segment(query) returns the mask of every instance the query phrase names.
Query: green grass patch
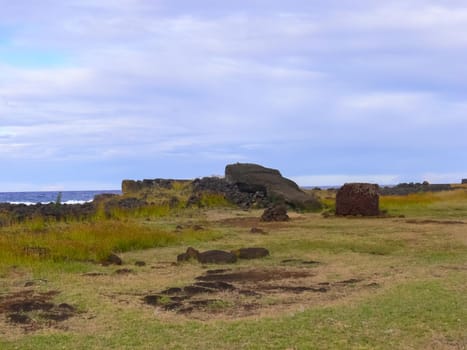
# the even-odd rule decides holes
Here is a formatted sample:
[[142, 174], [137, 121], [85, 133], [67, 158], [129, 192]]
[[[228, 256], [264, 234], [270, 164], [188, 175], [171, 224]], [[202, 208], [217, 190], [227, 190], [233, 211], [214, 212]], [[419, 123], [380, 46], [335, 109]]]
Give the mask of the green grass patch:
[[321, 307], [280, 318], [267, 318], [228, 322], [224, 321], [208, 322], [187, 321], [178, 323], [162, 322], [156, 318], [148, 319], [135, 312], [124, 312], [114, 315], [115, 320], [125, 325], [107, 333], [84, 336], [77, 334], [46, 334], [32, 335], [14, 342], [0, 341], [3, 349], [60, 349], [64, 348], [83, 349], [113, 348], [126, 349], [182, 349], [191, 348], [193, 344], [204, 349], [372, 349], [429, 348], [435, 342], [441, 341], [460, 349], [465, 342], [467, 322], [467, 293], [454, 292], [444, 284], [459, 288], [460, 279], [447, 278], [441, 281], [421, 281], [395, 286], [386, 292], [359, 303], [330, 307]]
[[291, 250], [307, 252], [323, 250], [329, 252], [338, 253], [350, 252], [377, 255], [388, 255], [405, 248], [406, 244], [402, 241], [398, 241], [387, 239], [364, 239], [366, 240], [344, 237], [340, 236], [339, 239], [332, 237], [329, 239], [300, 239], [290, 240], [286, 242], [274, 242], [268, 246], [274, 251], [284, 251]]
[[427, 192], [411, 194], [404, 196], [382, 196], [380, 199], [380, 206], [382, 210], [387, 210], [390, 214], [397, 215], [420, 216], [425, 216], [451, 218], [458, 218], [465, 217], [467, 210], [467, 190], [463, 189], [452, 190], [454, 191], [432, 192]]
[[2, 229], [0, 236], [0, 250], [2, 254], [0, 258], [0, 266], [13, 265], [29, 265], [46, 261], [60, 262], [73, 261], [100, 261], [113, 252], [123, 252], [179, 244], [189, 241], [204, 241], [219, 237], [219, 233], [215, 233], [208, 230], [197, 231], [193, 230], [185, 230], [180, 233], [164, 230], [152, 225], [147, 225], [136, 220], [127, 221], [115, 220], [103, 220], [103, 221], [44, 224], [38, 228], [36, 224], [26, 224]]

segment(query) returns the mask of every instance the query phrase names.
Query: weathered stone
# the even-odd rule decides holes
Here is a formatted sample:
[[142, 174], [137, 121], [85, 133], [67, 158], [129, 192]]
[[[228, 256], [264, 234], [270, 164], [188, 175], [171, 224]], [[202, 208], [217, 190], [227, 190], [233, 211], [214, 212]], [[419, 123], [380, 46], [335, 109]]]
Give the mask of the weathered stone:
[[379, 207], [379, 186], [375, 184], [361, 183], [347, 183], [338, 190], [336, 197], [336, 215], [353, 215], [372, 216], [376, 216], [380, 214]]
[[177, 261], [181, 262], [184, 261], [188, 261], [191, 259], [199, 260], [198, 259], [200, 253], [199, 252], [199, 251], [191, 247], [187, 248], [186, 252], [178, 255], [177, 257]]
[[102, 261], [102, 264], [105, 265], [122, 265], [123, 263], [122, 259], [117, 255], [114, 253], [112, 253], [108, 255], [107, 258]]
[[256, 164], [242, 163], [227, 165], [225, 169], [225, 178], [228, 183], [237, 185], [240, 191], [249, 193], [262, 192], [266, 192], [267, 198], [275, 200], [282, 200], [292, 207], [303, 209], [320, 209], [321, 205], [318, 199], [313, 194], [308, 194], [301, 190], [295, 182], [282, 176], [278, 170], [264, 167]]
[[218, 264], [231, 263], [235, 263], [237, 259], [235, 255], [230, 252], [223, 251], [219, 250], [208, 250], [210, 251], [203, 252], [198, 254], [198, 261], [202, 263], [211, 263]]
[[170, 179], [166, 179], [159, 178], [155, 179], [147, 179], [135, 181], [136, 180], [122, 180], [122, 191], [124, 195], [135, 194], [141, 191], [151, 191], [155, 189], [172, 189], [175, 183], [186, 183], [191, 182], [190, 180]]
[[250, 233], [257, 234], [265, 234], [265, 231], [262, 229], [257, 227], [253, 227], [250, 229]]
[[276, 204], [266, 209], [263, 213], [261, 217], [261, 221], [269, 222], [276, 221], [287, 221], [289, 220], [289, 216], [287, 214], [287, 207], [283, 204]]
[[243, 248], [236, 250], [232, 251], [232, 253], [236, 255], [239, 259], [253, 259], [265, 257], [269, 255], [269, 251], [265, 248], [258, 247], [254, 247], [252, 248]]
[[467, 184], [467, 178], [463, 179], [462, 179], [461, 183], [463, 184]]
[[188, 201], [187, 205], [190, 206], [194, 205], [201, 206], [202, 196], [203, 193], [208, 193], [219, 194], [225, 197], [228, 201], [237, 205], [243, 208], [248, 208], [254, 206], [265, 207], [269, 203], [265, 192], [254, 192], [256, 193], [243, 192], [237, 185], [229, 183], [224, 178], [212, 177], [205, 177], [200, 179], [195, 179], [192, 184], [193, 192]]

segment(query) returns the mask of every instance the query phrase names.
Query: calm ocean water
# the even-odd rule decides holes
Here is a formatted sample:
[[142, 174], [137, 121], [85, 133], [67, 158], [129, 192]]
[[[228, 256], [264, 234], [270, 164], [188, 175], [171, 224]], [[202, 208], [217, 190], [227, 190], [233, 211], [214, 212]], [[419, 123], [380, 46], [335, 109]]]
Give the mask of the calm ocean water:
[[121, 191], [117, 190], [98, 190], [94, 191], [53, 191], [31, 192], [0, 192], [0, 203], [26, 204], [30, 205], [38, 203], [44, 203], [44, 204], [56, 201], [60, 192], [61, 194], [61, 203], [66, 204], [79, 204], [92, 201], [95, 195], [106, 193], [121, 194]]

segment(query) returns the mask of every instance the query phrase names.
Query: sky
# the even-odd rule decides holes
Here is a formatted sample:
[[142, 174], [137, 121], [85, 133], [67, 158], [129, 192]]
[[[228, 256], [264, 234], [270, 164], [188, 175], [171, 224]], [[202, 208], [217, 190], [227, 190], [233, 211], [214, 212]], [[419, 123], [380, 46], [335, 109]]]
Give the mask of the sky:
[[273, 168], [304, 186], [336, 185], [356, 181], [390, 184], [409, 182], [456, 183], [467, 176], [467, 2], [463, 0], [191, 0], [0, 0], [0, 191], [118, 189], [123, 179], [190, 178], [223, 174], [225, 165], [238, 162], [256, 163]]

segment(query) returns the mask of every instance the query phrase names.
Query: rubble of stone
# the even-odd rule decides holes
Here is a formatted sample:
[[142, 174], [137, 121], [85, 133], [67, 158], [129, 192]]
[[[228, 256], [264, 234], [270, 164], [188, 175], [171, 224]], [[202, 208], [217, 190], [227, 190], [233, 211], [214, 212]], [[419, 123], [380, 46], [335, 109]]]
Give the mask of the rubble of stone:
[[0, 226], [6, 225], [12, 223], [22, 222], [39, 217], [49, 220], [57, 221], [64, 220], [68, 218], [85, 219], [91, 217], [95, 212], [95, 207], [93, 203], [75, 204], [62, 204], [58, 205], [55, 203], [43, 204], [39, 203], [34, 205], [18, 204], [0, 203]]
[[148, 191], [160, 189], [173, 189], [175, 183], [180, 183], [189, 184], [192, 180], [168, 179], [159, 178], [155, 179], [133, 180], [122, 180], [122, 193], [125, 195], [130, 195], [139, 193], [142, 191]]
[[189, 206], [196, 205], [201, 201], [202, 193], [210, 193], [223, 195], [228, 201], [242, 208], [260, 207], [259, 208], [268, 206], [271, 202], [271, 198], [268, 198], [265, 191], [246, 192], [241, 190], [238, 185], [229, 183], [224, 178], [214, 177], [206, 177], [199, 179], [195, 179], [192, 183], [192, 189], [193, 193], [190, 197], [187, 204]]
[[189, 247], [186, 252], [178, 255], [176, 261], [181, 262], [192, 260], [196, 260], [201, 263], [222, 264], [226, 264], [235, 263], [237, 260], [237, 256], [233, 253], [220, 250], [209, 250], [204, 252], [200, 252], [192, 247]]
[[201, 252], [189, 246], [186, 251], [187, 252], [177, 255], [177, 262], [184, 262], [192, 260], [207, 264], [229, 264], [234, 263], [239, 259], [256, 259], [265, 257], [270, 255], [269, 251], [265, 248], [259, 247], [254, 247], [242, 248], [235, 250], [229, 252], [220, 250], [210, 250], [203, 252]]
[[379, 186], [375, 184], [363, 183], [347, 183], [338, 190], [336, 197], [336, 215], [349, 216], [347, 215], [375, 216], [380, 215], [379, 206]]
[[287, 221], [289, 220], [289, 216], [287, 214], [287, 206], [284, 204], [275, 204], [268, 208], [264, 211], [261, 217], [261, 221], [268, 222], [274, 222]]
[[82, 220], [91, 218], [97, 214], [110, 218], [115, 211], [129, 211], [150, 205], [166, 205], [170, 207], [197, 206], [202, 205], [203, 194], [214, 194], [222, 196], [229, 202], [241, 208], [267, 208], [277, 203], [284, 203], [289, 207], [302, 210], [321, 210], [321, 204], [315, 196], [301, 190], [296, 183], [282, 176], [278, 170], [267, 168], [256, 164], [238, 163], [225, 166], [225, 178], [215, 177], [208, 177], [192, 180], [159, 179], [137, 181], [131, 180], [123, 180], [122, 185], [123, 195], [107, 194], [97, 195], [91, 203], [79, 204], [59, 204], [55, 203], [28, 205], [0, 203], [0, 226], [18, 222], [23, 222], [38, 217], [50, 220], [64, 221], [68, 219], [78, 219]]

